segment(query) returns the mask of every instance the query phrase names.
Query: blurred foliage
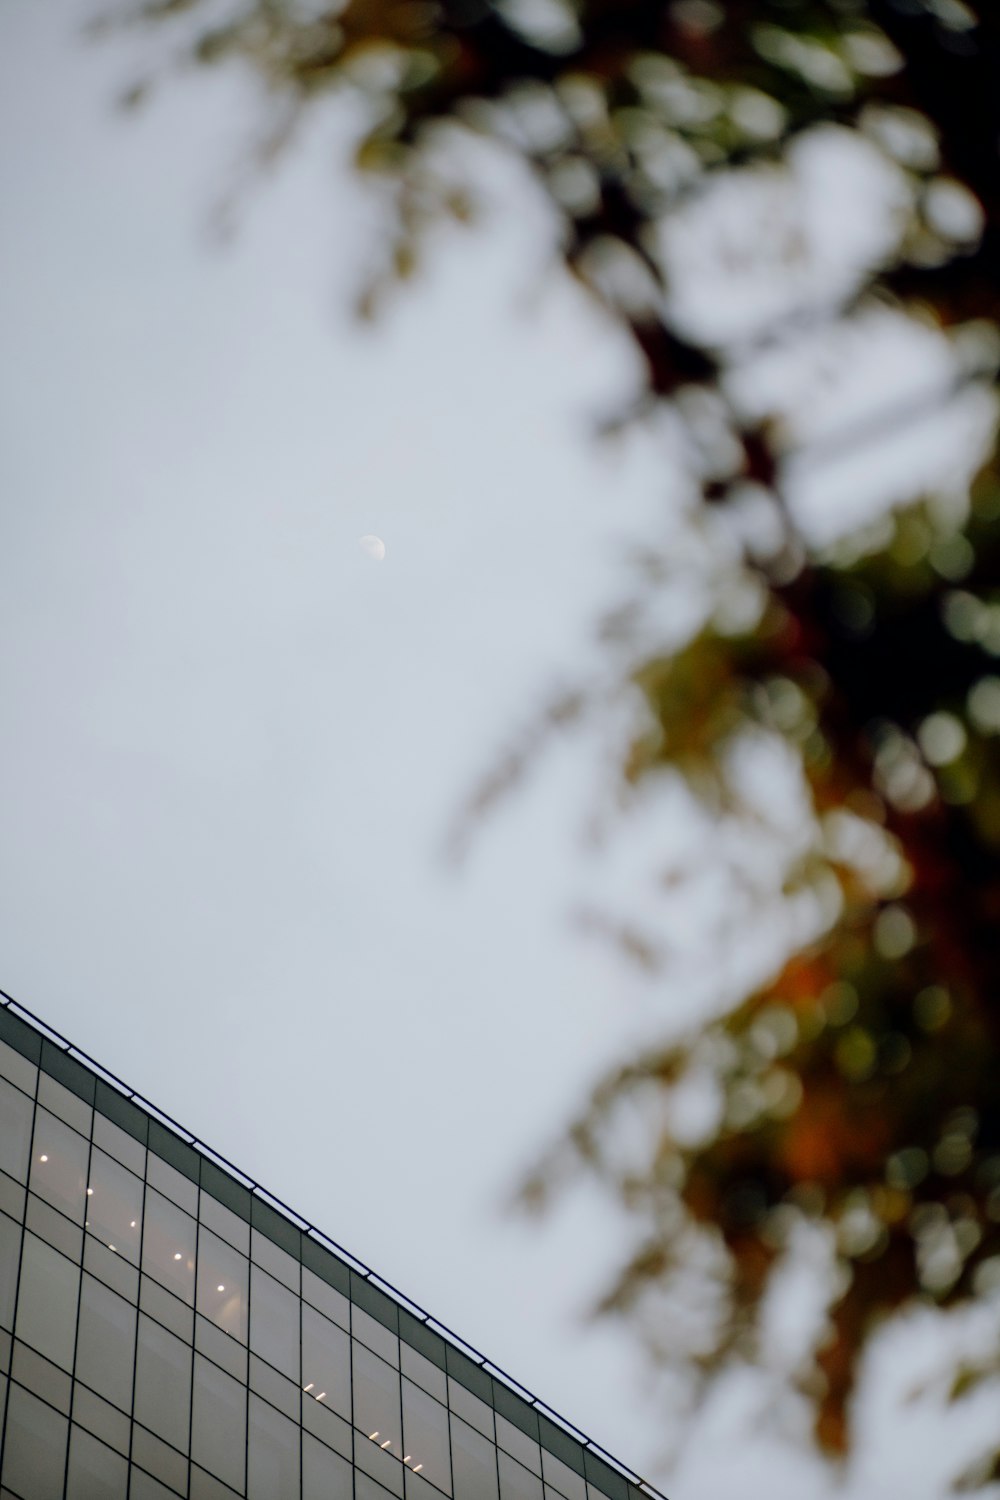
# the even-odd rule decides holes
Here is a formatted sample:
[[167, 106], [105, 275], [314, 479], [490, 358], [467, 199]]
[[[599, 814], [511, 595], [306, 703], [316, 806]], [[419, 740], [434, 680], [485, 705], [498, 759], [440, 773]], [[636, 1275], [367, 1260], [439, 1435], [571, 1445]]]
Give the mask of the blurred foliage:
[[[634, 1213], [639, 1242], [605, 1303], [651, 1329], [650, 1293], [666, 1297], [659, 1338], [708, 1378], [735, 1358], [754, 1358], [769, 1277], [804, 1225], [825, 1231], [839, 1266], [827, 1332], [794, 1380], [815, 1401], [817, 1438], [832, 1453], [849, 1445], [849, 1398], [866, 1338], [886, 1314], [917, 1299], [943, 1305], [992, 1295], [1000, 1281], [1000, 473], [985, 444], [963, 479], [913, 487], [872, 528], [842, 526], [839, 541], [819, 545], [795, 514], [793, 466], [803, 458], [783, 403], [740, 399], [732, 382], [758, 351], [889, 311], [932, 333], [949, 353], [949, 388], [896, 411], [890, 389], [867, 415], [871, 430], [827, 437], [835, 452], [930, 419], [936, 402], [994, 386], [1000, 255], [1000, 13], [954, 0], [517, 0], [121, 0], [110, 22], [178, 22], [199, 63], [238, 59], [252, 66], [294, 111], [338, 88], [365, 103], [358, 164], [392, 186], [397, 211], [387, 275], [407, 275], [418, 261], [422, 231], [441, 214], [468, 215], [478, 193], [441, 147], [455, 130], [489, 138], [521, 157], [553, 207], [566, 265], [635, 342], [644, 386], [624, 425], [668, 412], [679, 432], [693, 494], [710, 526], [753, 496], [768, 503], [770, 532], [746, 530], [723, 587], [756, 590], [749, 624], [727, 628], [713, 609], [681, 648], [638, 651], [627, 671], [646, 708], [621, 766], [625, 787], [679, 773], [698, 800], [720, 808], [732, 794], [731, 752], [747, 735], [777, 736], [795, 748], [812, 799], [816, 829], [791, 885], [818, 891], [819, 935], [736, 1008], [609, 1075], [528, 1190], [543, 1199], [569, 1162], [586, 1163]], [[877, 151], [903, 185], [894, 235], [849, 275], [813, 285], [750, 334], [700, 333], [662, 251], [664, 231], [724, 180], [794, 175], [797, 144], [832, 125]], [[696, 1138], [677, 1129], [670, 1102], [694, 1075], [710, 1080], [714, 1117]], [[714, 1285], [689, 1340], [671, 1338], [669, 1288], [684, 1296], [695, 1263]], [[769, 226], [748, 212], [726, 254], [735, 276]], [[622, 1154], [622, 1112], [640, 1118], [642, 1151]], [[788, 274], [803, 251], [785, 245]]]

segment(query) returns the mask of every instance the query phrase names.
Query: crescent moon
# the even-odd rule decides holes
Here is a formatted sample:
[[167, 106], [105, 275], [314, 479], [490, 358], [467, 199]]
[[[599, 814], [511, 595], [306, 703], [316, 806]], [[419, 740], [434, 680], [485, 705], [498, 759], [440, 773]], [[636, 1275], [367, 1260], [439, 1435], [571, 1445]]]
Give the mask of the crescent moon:
[[381, 561], [386, 557], [386, 549], [384, 541], [376, 535], [367, 534], [359, 537], [359, 546], [372, 560]]

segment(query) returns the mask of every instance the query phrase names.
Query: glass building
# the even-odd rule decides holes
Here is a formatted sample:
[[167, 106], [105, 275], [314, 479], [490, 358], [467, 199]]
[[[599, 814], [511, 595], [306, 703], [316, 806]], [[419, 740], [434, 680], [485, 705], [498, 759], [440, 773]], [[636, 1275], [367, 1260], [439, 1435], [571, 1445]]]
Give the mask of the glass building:
[[640, 1500], [654, 1491], [345, 1252], [4, 996], [0, 1014], [0, 1500], [443, 1500]]

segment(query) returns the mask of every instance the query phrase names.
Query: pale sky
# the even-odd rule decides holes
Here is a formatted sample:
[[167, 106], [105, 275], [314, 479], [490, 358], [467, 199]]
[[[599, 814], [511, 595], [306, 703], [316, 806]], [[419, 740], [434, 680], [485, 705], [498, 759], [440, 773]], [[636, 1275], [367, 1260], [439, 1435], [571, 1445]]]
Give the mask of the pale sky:
[[[423, 1305], [635, 1469], [654, 1477], [664, 1421], [635, 1347], [612, 1327], [585, 1328], [581, 1315], [623, 1248], [620, 1226], [602, 1199], [583, 1191], [535, 1231], [505, 1215], [508, 1192], [609, 1060], [667, 1017], [670, 998], [573, 925], [574, 905], [596, 882], [611, 907], [632, 911], [666, 844], [685, 837], [662, 810], [595, 872], [583, 829], [606, 748], [586, 736], [557, 744], [452, 870], [441, 852], [462, 800], [559, 684], [594, 663], [593, 621], [627, 589], [629, 549], [652, 536], [675, 484], [652, 440], [611, 451], [592, 442], [587, 424], [618, 406], [634, 375], [628, 354], [549, 265], [549, 231], [537, 204], [497, 179], [518, 210], [493, 216], [486, 232], [449, 234], [375, 328], [359, 329], [345, 311], [372, 245], [374, 212], [336, 161], [332, 126], [312, 129], [275, 176], [246, 194], [235, 240], [220, 248], [206, 226], [258, 119], [250, 91], [218, 76], [179, 80], [138, 117], [115, 115], [112, 98], [134, 75], [128, 52], [80, 43], [84, 0], [0, 0], [0, 700], [0, 985]], [[766, 1376], [706, 1410], [670, 1492], [678, 1500], [830, 1493], [770, 1408]], [[919, 1328], [902, 1356], [885, 1356], [848, 1488], [853, 1500], [945, 1492], [933, 1454], [972, 1441], [903, 1400], [905, 1372], [940, 1361], [941, 1333]], [[672, 934], [690, 943], [691, 995], [705, 975], [687, 909]], [[992, 415], [964, 411], [948, 420], [966, 447]], [[822, 511], [827, 472], [804, 480], [804, 503]], [[357, 546], [371, 532], [387, 543], [381, 564]]]
[[[357, 329], [344, 311], [367, 254], [365, 207], [321, 130], [249, 199], [234, 243], [213, 245], [205, 226], [257, 119], [246, 96], [219, 78], [180, 83], [138, 118], [116, 116], [111, 101], [131, 73], [119, 50], [82, 46], [74, 26], [85, 5], [7, 3], [0, 12], [0, 130], [3, 387], [0, 530], [0, 782], [0, 946], [3, 986], [641, 1471], [656, 1451], [655, 1409], [641, 1406], [638, 1362], [608, 1328], [584, 1335], [576, 1322], [613, 1262], [617, 1237], [597, 1203], [582, 1203], [537, 1234], [506, 1223], [503, 1204], [519, 1173], [564, 1121], [639, 1003], [627, 974], [575, 931], [569, 917], [591, 764], [579, 749], [558, 750], [483, 834], [462, 870], [448, 869], [441, 852], [462, 800], [546, 697], [585, 657], [596, 607], [618, 597], [627, 542], [659, 486], [648, 465], [614, 463], [585, 434], [628, 375], [625, 355], [597, 347], [579, 298], [558, 283], [540, 288], [530, 214], [442, 250], [426, 283], [404, 294], [375, 330]], [[388, 557], [376, 564], [357, 545], [365, 532], [384, 537]]]

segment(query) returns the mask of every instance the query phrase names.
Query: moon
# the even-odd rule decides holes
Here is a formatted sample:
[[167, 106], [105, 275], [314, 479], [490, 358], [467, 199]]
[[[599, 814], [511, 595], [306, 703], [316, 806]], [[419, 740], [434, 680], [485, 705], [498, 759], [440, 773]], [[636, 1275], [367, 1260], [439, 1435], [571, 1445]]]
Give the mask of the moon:
[[359, 546], [370, 558], [376, 561], [382, 561], [386, 555], [386, 549], [384, 541], [376, 535], [367, 534], [359, 537]]

